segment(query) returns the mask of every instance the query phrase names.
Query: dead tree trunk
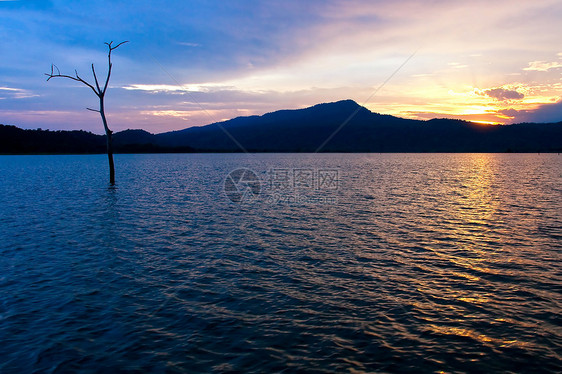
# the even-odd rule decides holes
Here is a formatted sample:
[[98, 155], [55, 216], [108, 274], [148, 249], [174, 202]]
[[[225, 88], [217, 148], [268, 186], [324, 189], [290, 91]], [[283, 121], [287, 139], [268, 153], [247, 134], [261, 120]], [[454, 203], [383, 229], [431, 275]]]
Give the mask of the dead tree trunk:
[[108, 159], [109, 163], [110, 182], [111, 186], [115, 184], [115, 172], [113, 156], [112, 135], [112, 131], [108, 127], [104, 109], [104, 102], [103, 97], [100, 100], [100, 108], [99, 112], [101, 116], [105, 131], [106, 135], [106, 139]]
[[[106, 135], [107, 151], [109, 164], [110, 182], [111, 186], [115, 184], [115, 171], [113, 157], [112, 132], [109, 128], [107, 122], [104, 105], [104, 100], [111, 74], [112, 67], [111, 56], [112, 51], [128, 41], [121, 42], [115, 46], [112, 45], [113, 41], [109, 43], [105, 43], [108, 47], [108, 70], [106, 79], [103, 88], [100, 86], [93, 63], [91, 67], [95, 85], [89, 83], [80, 77], [75, 70], [75, 76], [65, 75], [61, 74], [59, 69], [55, 65], [51, 65], [51, 73], [46, 73], [48, 82], [52, 78], [61, 77], [77, 81], [86, 85], [96, 94], [99, 99], [99, 110], [88, 108], [86, 109], [100, 113]], [[57, 73], [53, 72], [56, 68]]]

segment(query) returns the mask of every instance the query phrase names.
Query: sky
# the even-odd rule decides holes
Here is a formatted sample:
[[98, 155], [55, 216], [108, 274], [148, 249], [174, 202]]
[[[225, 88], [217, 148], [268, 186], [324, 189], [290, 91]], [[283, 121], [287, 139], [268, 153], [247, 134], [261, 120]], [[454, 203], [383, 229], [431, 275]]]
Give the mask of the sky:
[[89, 88], [71, 80], [58, 78], [45, 81], [53, 63], [64, 74], [73, 75], [75, 71], [92, 83], [91, 64], [95, 65], [98, 76], [103, 77], [107, 70], [107, 42], [130, 41], [112, 52], [113, 69], [106, 99], [106, 112], [111, 130], [142, 129], [156, 133], [203, 125], [239, 116], [258, 115], [277, 110], [303, 108], [319, 103], [352, 99], [374, 112], [415, 119], [454, 118], [487, 123], [562, 122], [562, 0], [486, 0], [460, 1], [444, 0], [410, 1], [371, 0], [277, 1], [268, 0], [224, 1], [217, 0], [131, 1], [52, 1], [0, 0], [0, 123], [35, 129], [69, 130], [80, 129], [103, 134], [99, 114], [85, 110], [97, 106], [97, 98]]

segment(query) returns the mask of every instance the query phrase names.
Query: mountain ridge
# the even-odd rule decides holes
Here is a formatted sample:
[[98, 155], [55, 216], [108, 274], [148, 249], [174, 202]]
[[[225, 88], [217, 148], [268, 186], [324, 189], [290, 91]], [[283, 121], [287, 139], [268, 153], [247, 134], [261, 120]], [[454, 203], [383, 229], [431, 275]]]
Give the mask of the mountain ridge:
[[[337, 102], [317, 104], [308, 108], [280, 110], [259, 115], [236, 117], [228, 120], [195, 127], [155, 134], [139, 129], [121, 131], [114, 134], [115, 153], [212, 152], [436, 152], [560, 152], [562, 148], [562, 122], [552, 123], [527, 123], [507, 125], [486, 125], [462, 120], [450, 119], [413, 120], [373, 112], [351, 100], [342, 100]], [[0, 153], [105, 153], [105, 136], [82, 131], [23, 130], [13, 126], [0, 125]]]

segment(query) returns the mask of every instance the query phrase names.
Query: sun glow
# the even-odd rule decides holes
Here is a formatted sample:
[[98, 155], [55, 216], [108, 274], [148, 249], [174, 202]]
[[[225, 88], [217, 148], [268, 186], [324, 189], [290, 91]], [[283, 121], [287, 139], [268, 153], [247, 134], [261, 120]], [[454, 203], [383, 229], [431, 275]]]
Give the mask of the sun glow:
[[[413, 119], [450, 118], [457, 118], [479, 123], [492, 124], [504, 124], [512, 122], [519, 114], [535, 110], [541, 106], [561, 102], [560, 88], [555, 85], [548, 87], [519, 83], [494, 86], [488, 88], [482, 88], [470, 86], [461, 86], [457, 89], [435, 86], [431, 89], [425, 89], [423, 85], [411, 85], [407, 87], [396, 87], [391, 91], [389, 96], [378, 96], [366, 105], [369, 109], [378, 112]], [[393, 96], [394, 92], [402, 94], [402, 98], [407, 97], [401, 100]]]

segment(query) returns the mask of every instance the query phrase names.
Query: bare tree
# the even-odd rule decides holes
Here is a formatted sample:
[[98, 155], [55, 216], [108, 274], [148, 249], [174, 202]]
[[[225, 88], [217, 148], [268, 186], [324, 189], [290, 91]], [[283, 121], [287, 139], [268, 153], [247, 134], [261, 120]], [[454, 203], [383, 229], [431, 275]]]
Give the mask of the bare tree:
[[105, 131], [107, 143], [107, 151], [109, 163], [110, 179], [110, 184], [115, 185], [115, 173], [113, 157], [112, 136], [112, 132], [109, 128], [107, 122], [104, 109], [104, 99], [108, 86], [111, 74], [112, 67], [111, 56], [112, 51], [128, 41], [124, 41], [114, 46], [112, 45], [114, 41], [108, 42], [104, 43], [108, 46], [108, 70], [106, 79], [102, 89], [100, 85], [95, 71], [94, 64], [91, 65], [95, 86], [80, 77], [77, 71], [75, 69], [75, 76], [61, 74], [57, 66], [53, 64], [51, 66], [51, 73], [46, 73], [48, 82], [52, 78], [57, 78], [59, 77], [66, 78], [80, 82], [87, 86], [96, 94], [99, 99], [99, 110], [88, 108], [88, 110], [100, 113]]

